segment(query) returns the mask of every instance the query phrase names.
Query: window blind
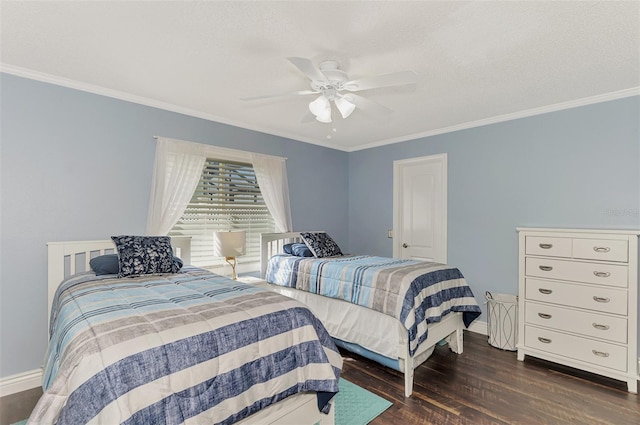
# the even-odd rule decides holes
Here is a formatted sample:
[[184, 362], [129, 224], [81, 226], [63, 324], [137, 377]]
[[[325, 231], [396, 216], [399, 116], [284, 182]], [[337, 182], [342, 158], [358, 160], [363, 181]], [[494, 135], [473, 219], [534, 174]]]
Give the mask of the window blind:
[[244, 264], [255, 262], [259, 265], [260, 255], [260, 234], [266, 232], [275, 232], [274, 220], [264, 202], [252, 165], [244, 163], [208, 159], [205, 163], [200, 181], [184, 213], [169, 233], [170, 236], [192, 236], [192, 264], [201, 267], [208, 267], [223, 264], [224, 258], [213, 257], [213, 231], [246, 231], [246, 255], [239, 260]]

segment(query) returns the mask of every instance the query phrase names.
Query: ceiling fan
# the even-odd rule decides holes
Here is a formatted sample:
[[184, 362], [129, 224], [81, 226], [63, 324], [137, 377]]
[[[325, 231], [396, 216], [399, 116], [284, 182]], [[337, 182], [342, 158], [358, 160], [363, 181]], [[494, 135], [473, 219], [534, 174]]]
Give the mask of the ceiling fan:
[[417, 83], [417, 74], [412, 71], [404, 71], [352, 80], [350, 80], [337, 61], [327, 60], [320, 63], [318, 67], [314, 66], [311, 60], [298, 57], [289, 57], [288, 60], [310, 79], [310, 90], [302, 90], [284, 94], [246, 98], [242, 100], [254, 100], [291, 95], [303, 95], [320, 94], [317, 98], [309, 103], [309, 109], [317, 121], [324, 123], [332, 123], [332, 113], [331, 102], [335, 105], [344, 120], [357, 108], [361, 109], [374, 114], [387, 114], [392, 112], [389, 108], [354, 93], [354, 92], [384, 87], [413, 84]]

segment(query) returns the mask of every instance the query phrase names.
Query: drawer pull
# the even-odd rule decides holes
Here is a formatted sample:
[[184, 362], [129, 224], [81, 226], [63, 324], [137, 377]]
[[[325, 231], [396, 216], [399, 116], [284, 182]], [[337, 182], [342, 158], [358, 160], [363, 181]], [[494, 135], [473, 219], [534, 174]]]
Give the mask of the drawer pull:
[[541, 288], [539, 288], [538, 291], [543, 294], [551, 294], [553, 291], [549, 289]]
[[594, 271], [593, 274], [598, 277], [602, 277], [605, 278], [610, 276], [610, 272], [606, 272]]
[[609, 325], [605, 325], [594, 323], [592, 324], [595, 329], [602, 330], [607, 330], [611, 327]]
[[[543, 343], [548, 344], [552, 342], [552, 340], [547, 338], [539, 337], [538, 336], [538, 340]], [[595, 350], [594, 351], [595, 353]]]
[[[540, 318], [547, 319], [551, 319], [552, 315], [543, 313], [538, 313], [538, 315]], [[595, 327], [595, 324], [594, 325]]]
[[610, 247], [603, 247], [595, 246], [597, 247], [593, 247], [593, 249], [595, 252], [602, 253], [606, 253], [610, 251]]
[[596, 350], [592, 350], [592, 353], [597, 356], [602, 357], [604, 358], [609, 357], [609, 353], [605, 352], [598, 351]]
[[545, 271], [551, 271], [553, 267], [551, 266], [546, 266], [540, 265], [539, 268], [540, 270]]
[[553, 244], [547, 243], [540, 243], [539, 246], [542, 249], [551, 249], [553, 246]]
[[604, 297], [593, 296], [593, 300], [600, 303], [608, 303], [610, 302], [610, 298]]

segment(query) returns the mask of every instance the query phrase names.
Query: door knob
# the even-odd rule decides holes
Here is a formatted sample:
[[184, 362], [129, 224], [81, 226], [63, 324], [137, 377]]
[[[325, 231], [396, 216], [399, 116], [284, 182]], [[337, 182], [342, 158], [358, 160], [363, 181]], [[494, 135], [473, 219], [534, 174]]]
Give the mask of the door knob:
[[402, 245], [403, 248], [407, 248], [410, 246], [408, 244], [404, 243]]

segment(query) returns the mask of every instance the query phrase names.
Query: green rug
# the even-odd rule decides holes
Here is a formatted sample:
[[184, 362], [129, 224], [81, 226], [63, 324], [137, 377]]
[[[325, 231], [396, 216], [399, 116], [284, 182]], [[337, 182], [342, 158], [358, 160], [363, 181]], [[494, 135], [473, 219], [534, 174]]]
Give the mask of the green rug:
[[392, 403], [342, 378], [341, 377], [339, 385], [340, 390], [335, 399], [335, 425], [366, 425], [392, 405]]
[[[335, 399], [335, 425], [366, 425], [392, 405], [392, 403], [350, 382], [344, 379], [340, 379], [340, 390]], [[25, 425], [27, 420], [23, 420], [12, 425]]]

